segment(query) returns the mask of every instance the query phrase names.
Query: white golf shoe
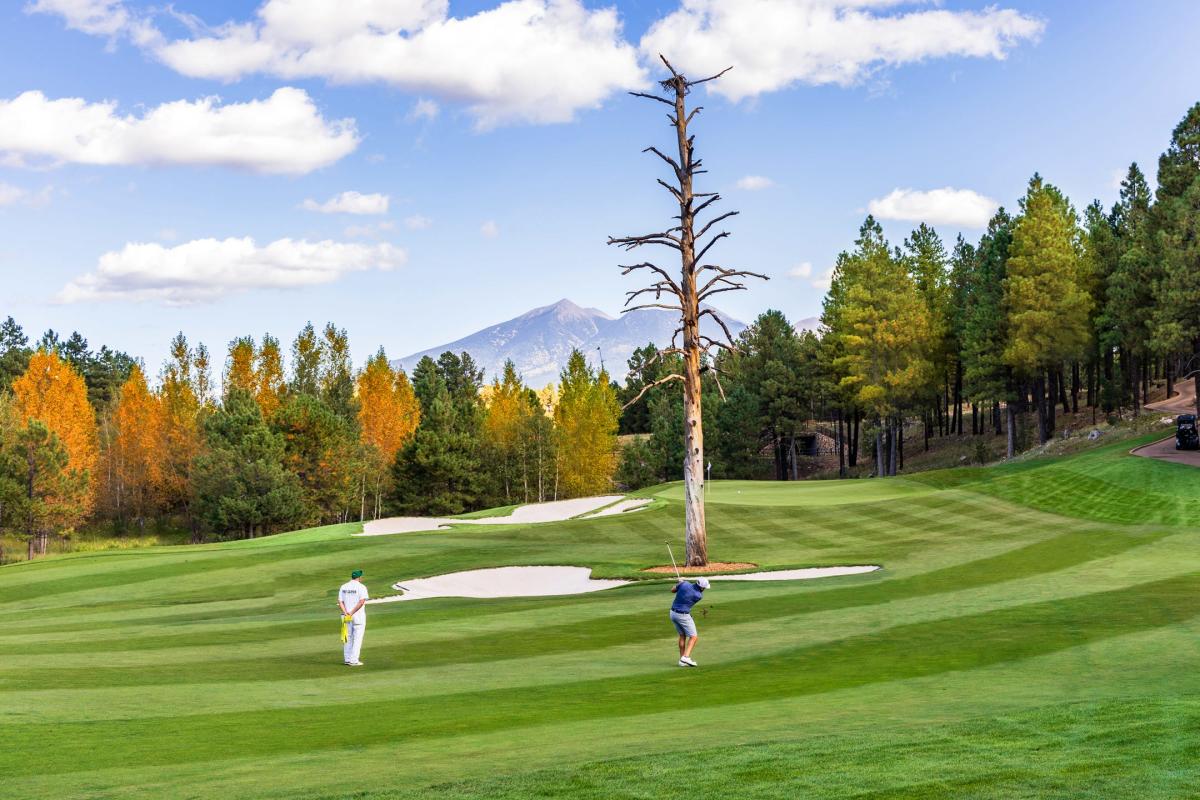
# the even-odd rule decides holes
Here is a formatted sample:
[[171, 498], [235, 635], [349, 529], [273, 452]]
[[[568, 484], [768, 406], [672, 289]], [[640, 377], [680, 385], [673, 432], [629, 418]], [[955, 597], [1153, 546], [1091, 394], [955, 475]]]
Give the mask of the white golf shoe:
[[690, 667], [698, 667], [697, 663], [689, 657], [681, 657], [679, 661], [679, 666]]
[[364, 666], [363, 662], [359, 661], [355, 661], [357, 662], [350, 662], [346, 665], [356, 667]]

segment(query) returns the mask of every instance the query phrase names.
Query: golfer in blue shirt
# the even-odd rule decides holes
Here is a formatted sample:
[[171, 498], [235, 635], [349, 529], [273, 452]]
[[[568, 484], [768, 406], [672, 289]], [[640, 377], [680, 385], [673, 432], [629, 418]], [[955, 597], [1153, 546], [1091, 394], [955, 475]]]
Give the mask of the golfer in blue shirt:
[[680, 656], [678, 665], [682, 667], [697, 667], [697, 663], [690, 657], [698, 636], [696, 626], [690, 612], [694, 604], [702, 598], [703, 593], [710, 585], [708, 579], [701, 577], [694, 583], [681, 580], [670, 590], [675, 594], [670, 613], [670, 618], [679, 635], [678, 642]]

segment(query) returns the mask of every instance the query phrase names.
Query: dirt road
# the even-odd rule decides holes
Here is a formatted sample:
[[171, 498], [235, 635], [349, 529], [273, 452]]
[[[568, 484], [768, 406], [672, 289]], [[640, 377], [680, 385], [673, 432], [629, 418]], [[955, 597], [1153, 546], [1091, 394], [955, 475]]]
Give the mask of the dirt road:
[[[1169, 437], [1131, 451], [1134, 455], [1200, 467], [1200, 451], [1176, 451], [1174, 433]], [[1192, 380], [1178, 384], [1178, 393], [1169, 399], [1146, 405], [1147, 409], [1166, 414], [1195, 413], [1195, 385]]]
[[1145, 409], [1173, 414], [1196, 413], [1196, 389], [1194, 381], [1190, 379], [1176, 384], [1177, 393], [1168, 399], [1146, 404]]

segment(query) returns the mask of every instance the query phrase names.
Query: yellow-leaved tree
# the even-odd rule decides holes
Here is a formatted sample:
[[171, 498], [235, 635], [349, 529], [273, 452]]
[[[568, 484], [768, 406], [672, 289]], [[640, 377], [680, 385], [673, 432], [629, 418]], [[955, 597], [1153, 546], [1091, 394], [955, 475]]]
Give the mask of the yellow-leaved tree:
[[268, 423], [282, 404], [286, 387], [284, 375], [282, 355], [279, 340], [269, 334], [265, 334], [256, 356], [257, 368], [255, 372], [256, 386], [255, 397]]
[[582, 353], [576, 349], [571, 354], [567, 366], [561, 374], [558, 402], [554, 410], [557, 443], [559, 496], [568, 498], [600, 494], [611, 490], [613, 474], [617, 464], [617, 436], [620, 407], [607, 373], [602, 369], [597, 376], [587, 364]]
[[392, 370], [384, 351], [381, 347], [369, 360], [357, 380], [358, 417], [361, 443], [366, 451], [364, 460], [365, 470], [361, 480], [360, 518], [366, 518], [366, 498], [369, 492], [373, 499], [372, 518], [378, 518], [382, 510], [382, 498], [386, 492], [391, 466], [400, 448], [413, 436], [420, 421], [420, 407], [411, 384], [403, 370]]
[[256, 356], [256, 349], [253, 339], [247, 336], [238, 338], [230, 341], [224, 376], [224, 383], [223, 390], [226, 395], [233, 389], [239, 389], [257, 397], [259, 387], [255, 368]]
[[162, 415], [161, 438], [161, 489], [163, 506], [169, 512], [183, 514], [192, 532], [193, 539], [198, 539], [198, 524], [192, 509], [192, 469], [194, 461], [203, 450], [203, 437], [201, 429], [201, 416], [203, 405], [196, 387], [206, 390], [204, 373], [206, 353], [201, 345], [193, 352], [181, 332], [171, 342], [171, 358], [164, 367], [159, 394]]
[[528, 502], [528, 482], [525, 478], [522, 464], [523, 448], [523, 435], [527, 426], [525, 421], [530, 412], [529, 390], [523, 385], [512, 361], [508, 360], [504, 365], [503, 376], [494, 379], [486, 398], [487, 412], [484, 422], [484, 437], [503, 489], [507, 503], [512, 503], [514, 494], [519, 489], [524, 502]]
[[159, 510], [162, 484], [163, 430], [162, 408], [158, 397], [151, 393], [140, 365], [135, 363], [121, 388], [113, 415], [114, 437], [105, 455], [112, 461], [111, 470], [106, 470], [114, 484], [110, 489], [116, 520], [123, 522], [130, 517], [140, 528], [144, 528], [146, 518]]

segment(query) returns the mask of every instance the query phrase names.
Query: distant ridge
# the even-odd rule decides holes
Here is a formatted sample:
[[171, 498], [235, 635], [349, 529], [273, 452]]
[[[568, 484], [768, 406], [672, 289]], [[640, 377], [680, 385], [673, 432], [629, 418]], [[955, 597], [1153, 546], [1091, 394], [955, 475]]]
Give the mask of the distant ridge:
[[[505, 360], [511, 359], [528, 385], [539, 387], [556, 381], [574, 347], [580, 349], [592, 365], [598, 367], [601, 358], [613, 379], [624, 380], [628, 360], [635, 349], [652, 342], [661, 347], [668, 344], [677, 325], [675, 315], [671, 311], [652, 309], [636, 311], [614, 317], [594, 308], [583, 308], [566, 298], [553, 304], [536, 308], [514, 318], [491, 326], [454, 341], [414, 353], [392, 362], [410, 373], [422, 357], [427, 355], [435, 359], [445, 351], [468, 352], [485, 371], [485, 381], [501, 374]], [[716, 324], [705, 318], [704, 333], [715, 338], [723, 335]], [[746, 327], [744, 323], [722, 315], [734, 336]]]

